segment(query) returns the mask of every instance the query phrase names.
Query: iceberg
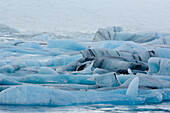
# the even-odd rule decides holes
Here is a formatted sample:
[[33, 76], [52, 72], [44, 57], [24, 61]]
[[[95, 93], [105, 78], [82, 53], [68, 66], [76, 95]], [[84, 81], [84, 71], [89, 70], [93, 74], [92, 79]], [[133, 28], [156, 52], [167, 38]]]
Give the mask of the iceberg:
[[149, 69], [148, 74], [153, 75], [153, 74], [162, 75], [169, 76], [170, 74], [170, 59], [162, 58], [155, 57], [151, 57], [148, 62]]
[[156, 48], [156, 50], [154, 50], [156, 58], [157, 57], [170, 59], [170, 48]]
[[87, 49], [79, 52], [83, 55], [84, 58], [100, 57], [122, 57], [130, 60], [139, 61], [146, 62], [147, 64], [148, 59], [151, 57], [149, 52], [147, 52], [142, 46], [140, 51], [138, 48], [138, 51], [136, 46], [132, 47], [132, 45], [127, 45], [121, 48], [118, 48], [113, 50], [105, 49]]
[[57, 72], [52, 69], [48, 67], [40, 67], [38, 71], [39, 74], [57, 74]]
[[95, 104], [105, 104], [124, 105], [142, 104], [145, 102], [145, 98], [135, 97], [137, 98], [130, 97], [123, 94], [118, 93], [111, 91], [101, 92], [103, 91], [68, 91], [56, 89], [53, 89], [40, 86], [32, 85], [23, 85], [19, 86], [15, 86], [2, 91], [1, 93], [0, 91], [0, 104], [17, 105], [33, 105], [52, 106], [59, 106], [76, 105]]
[[98, 75], [94, 76], [88, 79], [88, 80], [95, 81], [96, 85], [102, 87], [114, 87], [122, 85], [120, 84], [123, 83], [131, 77], [133, 76], [131, 75], [115, 75], [115, 73], [106, 73], [108, 74]]
[[0, 85], [21, 85], [21, 83], [16, 81], [16, 80], [13, 79], [9, 77], [2, 74], [0, 74]]
[[52, 84], [80, 84], [91, 85], [95, 85], [95, 82], [93, 81], [87, 80], [93, 76], [89, 75], [69, 75], [71, 74], [66, 75], [50, 74], [32, 74], [25, 76], [21, 77], [13, 78], [14, 80], [24, 83], [28, 83], [43, 84], [47, 84], [51, 83]]
[[125, 88], [123, 87], [128, 87], [131, 82], [135, 77], [139, 77], [139, 88], [144, 89], [159, 89], [166, 88], [170, 88], [170, 81], [164, 80], [157, 77], [152, 76], [144, 74], [138, 74], [135, 76], [133, 76], [123, 83], [120, 87]]
[[111, 40], [124, 41], [131, 41], [139, 43], [149, 42], [154, 40], [156, 39], [160, 39], [164, 37], [169, 36], [169, 34], [165, 33], [149, 32], [135, 32], [137, 33], [129, 32], [115, 32], [111, 29], [107, 29], [107, 28], [105, 29], [99, 29], [95, 34], [93, 41]]
[[47, 48], [57, 48], [64, 49], [72, 51], [78, 51], [86, 49], [86, 47], [80, 44], [79, 43], [69, 39], [59, 39], [57, 40], [48, 40], [47, 44]]
[[26, 42], [24, 43], [23, 43], [16, 45], [22, 47], [26, 48], [30, 48], [39, 49], [43, 49], [43, 47], [37, 43], [35, 42]]

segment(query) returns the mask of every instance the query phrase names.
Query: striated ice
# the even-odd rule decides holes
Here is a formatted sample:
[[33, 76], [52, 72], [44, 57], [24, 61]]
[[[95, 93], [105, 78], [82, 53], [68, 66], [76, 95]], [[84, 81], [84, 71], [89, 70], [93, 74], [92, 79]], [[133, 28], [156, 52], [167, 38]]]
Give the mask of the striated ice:
[[169, 76], [170, 74], [170, 59], [163, 58], [153, 57], [151, 58], [150, 58], [148, 62], [149, 68], [148, 74], [152, 75], [153, 74], [164, 75]]

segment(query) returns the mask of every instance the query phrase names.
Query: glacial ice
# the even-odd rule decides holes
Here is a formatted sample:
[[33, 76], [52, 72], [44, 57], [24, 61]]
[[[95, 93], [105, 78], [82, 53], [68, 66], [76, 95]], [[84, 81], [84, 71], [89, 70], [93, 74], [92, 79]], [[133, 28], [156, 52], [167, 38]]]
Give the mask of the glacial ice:
[[58, 39], [56, 40], [48, 40], [47, 47], [48, 48], [57, 48], [69, 50], [74, 51], [78, 51], [86, 49], [86, 47], [80, 44], [79, 43], [69, 39]]
[[50, 74], [31, 74], [23, 77], [13, 78], [14, 79], [17, 81], [27, 83], [43, 84], [51, 83], [54, 84], [80, 84], [91, 85], [95, 85], [95, 82], [93, 81], [87, 80], [91, 77], [93, 76], [89, 75], [66, 75]]
[[32, 37], [32, 40], [39, 41], [46, 41], [54, 39], [56, 39], [56, 37], [54, 35], [46, 33], [44, 33], [42, 34], [36, 35]]
[[156, 56], [157, 57], [170, 59], [170, 48], [158, 48], [154, 51]]
[[40, 86], [32, 85], [24, 85], [20, 86], [15, 86], [2, 91], [1, 93], [0, 91], [0, 104], [21, 105], [37, 105], [56, 106], [76, 105], [93, 104], [101, 104], [99, 103], [112, 104], [130, 105], [133, 104], [143, 104], [145, 100], [145, 98], [141, 98], [139, 97], [135, 98], [127, 96], [122, 94], [116, 93], [114, 93], [111, 91], [102, 92], [98, 91], [73, 91], [55, 90], [53, 89]]
[[111, 29], [106, 29], [108, 28], [104, 29], [105, 28], [101, 29], [98, 29], [98, 30], [95, 34], [93, 41], [111, 40], [126, 41], [131, 41], [139, 43], [149, 42], [152, 41], [156, 39], [161, 39], [161, 38], [169, 35], [168, 33], [164, 33], [150, 32], [138, 32], [140, 33], [136, 32], [137, 33], [129, 32], [116, 32]]
[[139, 77], [139, 88], [140, 88], [149, 89], [147, 88], [152, 89], [157, 89], [166, 88], [170, 88], [170, 81], [164, 80], [157, 77], [152, 76], [144, 74], [138, 74], [134, 76], [133, 76], [124, 82], [120, 87], [128, 87], [131, 82], [136, 76]]
[[125, 81], [131, 77], [133, 76], [131, 75], [117, 75], [117, 79], [121, 82], [119, 83], [116, 79], [114, 73], [109, 73], [101, 75], [100, 75], [93, 77], [92, 77], [87, 80], [95, 81], [97, 86], [104, 87], [115, 87], [120, 85], [120, 83], [124, 83]]
[[0, 40], [0, 50], [1, 54], [0, 59], [0, 104], [29, 105], [44, 105], [51, 106], [95, 104], [103, 104], [126, 105], [138, 104], [159, 103], [165, 100], [170, 100], [170, 73], [169, 69], [170, 65], [170, 46], [169, 33], [145, 32], [141, 33], [137, 32], [129, 32], [122, 29], [124, 28], [113, 26], [115, 27], [104, 28], [100, 28], [96, 33], [92, 42], [93, 33], [89, 33], [85, 34], [81, 33], [74, 34], [74, 33], [58, 35], [51, 33], [39, 33], [23, 34], [6, 27], [2, 30]]
[[48, 67], [40, 67], [38, 71], [39, 74], [57, 74], [57, 72], [52, 69]]
[[162, 75], [169, 76], [170, 74], [170, 59], [163, 58], [153, 57], [151, 58], [150, 58], [148, 62], [149, 68], [148, 74], [152, 75], [153, 74]]
[[137, 77], [135, 77], [130, 83], [127, 90], [126, 95], [134, 97], [137, 97], [138, 93], [138, 92], [139, 78]]
[[2, 74], [0, 74], [0, 85], [20, 85], [22, 84], [9, 77]]
[[24, 42], [26, 43], [22, 43], [17, 46], [20, 46], [26, 48], [33, 48], [37, 49], [41, 49], [44, 48], [37, 43], [35, 42]]

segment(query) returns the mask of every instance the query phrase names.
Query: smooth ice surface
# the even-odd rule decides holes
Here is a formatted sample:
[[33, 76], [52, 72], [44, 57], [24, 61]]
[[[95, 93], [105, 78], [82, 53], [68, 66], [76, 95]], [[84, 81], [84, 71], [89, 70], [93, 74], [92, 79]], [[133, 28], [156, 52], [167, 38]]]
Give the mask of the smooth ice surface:
[[126, 94], [126, 95], [130, 96], [137, 97], [138, 93], [139, 77], [138, 79], [138, 77], [135, 77], [131, 82], [128, 87]]
[[60, 39], [56, 40], [48, 40], [47, 47], [48, 48], [57, 48], [69, 50], [76, 51], [78, 51], [86, 49], [86, 47], [72, 40], [66, 39]]
[[39, 74], [57, 74], [57, 72], [52, 69], [48, 67], [40, 67], [38, 71]]
[[22, 84], [9, 77], [2, 74], [0, 74], [0, 85], [20, 85]]
[[170, 59], [170, 48], [158, 48], [155, 50], [155, 54], [157, 57]]
[[0, 104], [22, 105], [43, 105], [50, 106], [48, 105], [55, 106], [77, 105], [86, 104], [97, 104], [104, 103], [109, 104], [111, 103], [120, 105], [127, 105], [140, 104], [144, 103], [145, 99], [143, 98], [136, 98], [130, 97], [115, 91], [108, 91], [104, 92], [96, 91], [73, 91], [55, 90], [53, 89], [40, 86], [32, 85], [23, 85], [21, 86], [15, 86], [11, 88], [5, 90], [1, 92], [0, 93]]

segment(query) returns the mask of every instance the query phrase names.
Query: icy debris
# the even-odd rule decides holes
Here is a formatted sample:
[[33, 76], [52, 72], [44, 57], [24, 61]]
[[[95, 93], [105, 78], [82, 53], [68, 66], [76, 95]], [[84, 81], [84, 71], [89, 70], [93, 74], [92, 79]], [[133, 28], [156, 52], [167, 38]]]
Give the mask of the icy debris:
[[22, 84], [9, 77], [2, 74], [0, 74], [0, 85], [20, 85]]
[[57, 72], [52, 69], [48, 67], [40, 67], [38, 71], [39, 74], [57, 74]]
[[59, 39], [57, 40], [48, 40], [47, 47], [48, 48], [57, 48], [69, 50], [74, 51], [78, 51], [86, 49], [86, 47], [80, 44], [79, 43], [69, 39]]
[[169, 76], [170, 74], [170, 59], [162, 58], [155, 57], [151, 57], [148, 62], [149, 68], [148, 74], [153, 75], [151, 74], [164, 75]]
[[127, 90], [126, 95], [134, 97], [134, 98], [137, 97], [138, 93], [138, 92], [139, 78], [137, 77], [135, 77], [130, 83]]

